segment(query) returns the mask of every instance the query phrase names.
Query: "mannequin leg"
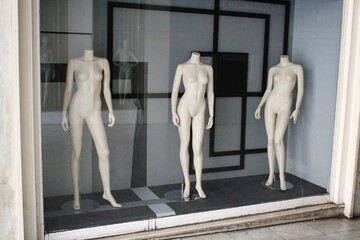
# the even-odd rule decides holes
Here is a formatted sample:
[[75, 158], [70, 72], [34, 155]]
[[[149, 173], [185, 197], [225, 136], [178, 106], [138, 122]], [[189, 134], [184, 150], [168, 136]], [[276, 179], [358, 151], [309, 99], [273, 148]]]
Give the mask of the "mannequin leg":
[[275, 155], [274, 138], [275, 130], [276, 114], [272, 111], [271, 106], [267, 105], [270, 103], [267, 103], [264, 114], [266, 131], [268, 140], [267, 150], [269, 169], [269, 174], [267, 182], [265, 184], [266, 186], [270, 186], [273, 184], [275, 176]]
[[285, 153], [284, 140], [283, 142], [284, 136], [288, 125], [290, 113], [290, 111], [285, 110], [287, 111], [280, 112], [278, 115], [276, 125], [274, 140], [275, 144], [275, 151], [279, 169], [280, 187], [281, 190], [284, 191], [286, 190], [285, 169]]
[[[73, 184], [74, 197], [73, 204], [73, 208], [76, 210], [80, 210], [80, 201], [79, 180], [79, 163], [82, 146], [83, 128], [82, 119], [77, 119], [79, 120], [75, 123], [70, 124], [70, 129], [72, 141], [72, 152], [71, 169]], [[71, 121], [69, 122], [75, 122], [73, 121], [69, 120]]]
[[100, 112], [96, 112], [91, 115], [87, 120], [89, 130], [93, 138], [98, 156], [99, 160], [99, 169], [104, 191], [103, 196], [104, 199], [110, 202], [113, 207], [121, 207], [121, 204], [117, 203], [112, 195], [110, 185], [110, 175], [109, 156], [109, 152], [107, 139], [103, 122], [102, 121]]
[[178, 128], [180, 140], [180, 149], [179, 154], [181, 166], [184, 178], [185, 184], [183, 196], [186, 198], [190, 197], [190, 186], [189, 165], [189, 150], [190, 132], [191, 118], [190, 116], [185, 109], [183, 110], [179, 107], [178, 112], [180, 120], [180, 125]]
[[194, 155], [194, 162], [196, 178], [196, 185], [195, 187], [198, 193], [201, 198], [206, 198], [206, 194], [204, 192], [202, 188], [201, 177], [202, 179], [203, 159], [203, 153], [202, 148], [203, 138], [205, 126], [203, 114], [202, 115], [202, 116], [195, 117], [193, 120], [192, 125], [193, 136], [192, 140], [192, 144]]

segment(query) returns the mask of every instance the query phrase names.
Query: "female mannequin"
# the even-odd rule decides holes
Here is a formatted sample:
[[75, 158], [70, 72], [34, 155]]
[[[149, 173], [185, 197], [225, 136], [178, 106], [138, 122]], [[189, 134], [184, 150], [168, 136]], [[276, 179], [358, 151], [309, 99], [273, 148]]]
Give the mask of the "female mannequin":
[[[99, 159], [99, 168], [104, 191], [103, 198], [109, 201], [113, 207], [121, 207], [112, 196], [110, 188], [109, 165], [109, 153], [107, 139], [101, 115], [101, 100], [100, 96], [101, 90], [101, 81], [103, 78], [103, 90], [105, 101], [109, 110], [109, 127], [113, 126], [115, 122], [112, 105], [110, 87], [110, 69], [107, 59], [94, 57], [94, 50], [85, 50], [83, 56], [77, 59], [71, 59], [68, 64], [62, 116], [62, 126], [65, 132], [69, 130], [69, 123], [71, 128], [72, 145], [73, 149], [72, 154], [72, 173], [74, 192], [74, 200], [73, 207], [76, 211], [80, 209], [79, 174], [79, 159], [82, 146], [83, 126], [83, 121], [85, 120], [95, 144], [96, 149]], [[71, 100], [71, 97], [74, 75], [77, 86], [77, 90]], [[69, 121], [68, 123], [67, 110], [69, 106]]]
[[123, 97], [122, 100], [125, 100], [127, 92], [129, 86], [131, 89], [131, 85], [127, 86], [132, 82], [134, 68], [138, 65], [138, 60], [135, 56], [130, 50], [129, 46], [129, 42], [126, 38], [123, 42], [123, 48], [119, 48], [115, 53], [114, 57], [115, 61], [114, 63], [118, 66], [119, 66], [119, 72], [118, 76], [119, 80], [119, 86], [118, 93], [123, 93]]
[[[280, 188], [282, 191], [286, 191], [285, 170], [285, 149], [283, 139], [288, 125], [289, 119], [293, 119], [294, 125], [297, 121], [299, 111], [303, 96], [304, 83], [302, 66], [290, 62], [288, 55], [282, 55], [280, 58], [280, 63], [275, 66], [270, 68], [268, 76], [267, 88], [255, 113], [255, 119], [261, 119], [261, 107], [266, 103], [264, 114], [265, 116], [265, 125], [268, 138], [268, 146], [269, 176], [265, 185], [269, 187], [273, 185], [275, 176], [275, 157], [277, 160], [279, 170]], [[295, 109], [291, 115], [292, 96], [292, 92], [295, 87], [297, 81], [297, 96]]]
[[[190, 59], [186, 62], [178, 65], [175, 74], [171, 98], [172, 118], [173, 124], [178, 126], [180, 141], [180, 157], [181, 165], [185, 181], [185, 186], [183, 194], [184, 198], [189, 198], [190, 196], [189, 158], [189, 151], [190, 129], [192, 126], [192, 141], [194, 156], [194, 162], [196, 178], [196, 190], [201, 198], [206, 198], [206, 195], [202, 189], [201, 180], [203, 161], [202, 145], [205, 125], [205, 113], [206, 107], [205, 96], [205, 92], [207, 92], [207, 98], [209, 113], [210, 115], [206, 129], [210, 129], [213, 123], [214, 107], [213, 78], [213, 70], [211, 66], [200, 62], [200, 54], [196, 52], [193, 52]], [[185, 91], [177, 107], [178, 92], [181, 81], [182, 78], [185, 89]]]

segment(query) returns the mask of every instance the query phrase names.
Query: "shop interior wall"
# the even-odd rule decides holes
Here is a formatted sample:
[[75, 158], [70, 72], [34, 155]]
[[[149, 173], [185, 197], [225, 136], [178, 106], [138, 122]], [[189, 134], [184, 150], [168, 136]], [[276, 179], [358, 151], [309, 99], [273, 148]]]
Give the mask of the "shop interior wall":
[[342, 0], [321, 0], [317, 1], [307, 0], [293, 0], [294, 8], [293, 29], [291, 39], [291, 54], [293, 62], [301, 64], [304, 69], [304, 98], [301, 108], [299, 120], [296, 125], [289, 124], [287, 142], [287, 170], [296, 175], [328, 189], [330, 178], [330, 174], [333, 146], [333, 138], [335, 117], [339, 59], [341, 31]]

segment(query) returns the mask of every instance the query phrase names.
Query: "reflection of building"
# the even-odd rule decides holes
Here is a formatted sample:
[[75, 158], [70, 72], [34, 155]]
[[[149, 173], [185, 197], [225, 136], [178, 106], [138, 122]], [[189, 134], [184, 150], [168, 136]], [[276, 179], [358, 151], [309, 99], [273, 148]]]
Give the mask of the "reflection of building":
[[[334, 29], [330, 26], [319, 31], [316, 38], [311, 37], [316, 29], [311, 19], [318, 13], [322, 13], [338, 1], [333, 1], [322, 6], [314, 5], [314, 1], [297, 0], [295, 7], [294, 39], [292, 43], [292, 56], [309, 61], [304, 68], [307, 73], [305, 85], [315, 94], [304, 96], [312, 102], [303, 109], [303, 128], [296, 130], [298, 138], [289, 139], [294, 144], [301, 144], [304, 148], [291, 149], [293, 155], [302, 155], [302, 161], [298, 162], [301, 168], [308, 165], [305, 147], [311, 147], [311, 140], [323, 144], [327, 140], [332, 144], [325, 148], [327, 154], [331, 155], [331, 174], [328, 179], [329, 193], [320, 200], [317, 196], [282, 202], [272, 202], [271, 206], [264, 204], [236, 209], [224, 209], [215, 213], [225, 218], [276, 210], [300, 206], [293, 203], [301, 201], [303, 205], [312, 204], [314, 209], [320, 210], [318, 204], [327, 201], [337, 204], [344, 204], [344, 214], [349, 217], [353, 214], [354, 207], [357, 203], [353, 197], [358, 195], [355, 186], [358, 148], [359, 116], [359, 95], [360, 90], [356, 68], [360, 64], [356, 51], [360, 46], [360, 41], [352, 28], [359, 25], [360, 6], [358, 1], [344, 0], [344, 10], [342, 36], [343, 43], [338, 63], [333, 69], [321, 63], [328, 58], [321, 55], [323, 49], [338, 51], [338, 48], [331, 49], [327, 46], [339, 41]], [[26, 14], [17, 14], [19, 10], [12, 0], [3, 0], [4, 6], [1, 10], [4, 20], [0, 24], [5, 32], [21, 34], [20, 40], [16, 34], [9, 34], [2, 42], [6, 48], [1, 48], [2, 54], [0, 75], [2, 82], [0, 106], [4, 113], [1, 117], [3, 136], [0, 153], [2, 161], [0, 165], [1, 178], [0, 183], [2, 192], [0, 202], [2, 217], [0, 221], [3, 236], [9, 236], [8, 239], [39, 239], [43, 236], [42, 185], [41, 139], [40, 130], [40, 100], [38, 45], [28, 39], [39, 42], [37, 24], [28, 25], [30, 15], [36, 23], [39, 15], [28, 6], [38, 9], [37, 1], [15, 1]], [[156, 156], [159, 152], [153, 150], [164, 141], [170, 140], [159, 129], [167, 124], [167, 119], [160, 123], [157, 118], [167, 116], [166, 110], [155, 112], [154, 106], [159, 106], [163, 109], [168, 109], [166, 101], [152, 89], [153, 98], [146, 103], [149, 109], [147, 119], [151, 130], [149, 140], [156, 139], [147, 151]], [[158, 218], [150, 216], [148, 221], [144, 221], [130, 229], [141, 232], [146, 225], [150, 231], [155, 224], [157, 229], [167, 227], [170, 222], [168, 218]], [[330, 105], [320, 105], [323, 89], [330, 97], [329, 104], [335, 105], [335, 98], [338, 99], [336, 111], [325, 112], [311, 111], [320, 108], [325, 111]], [[312, 161], [314, 168], [303, 168], [301, 173], [305, 175], [315, 171], [320, 175], [323, 165], [319, 165], [322, 155], [316, 161]], [[159, 77], [150, 65], [148, 79], [152, 81], [148, 89], [154, 87]], [[335, 121], [330, 131], [319, 131], [333, 117]], [[171, 218], [176, 224], [189, 221], [187, 217], [176, 216]], [[336, 76], [322, 77], [331, 70], [336, 71], [339, 64], [339, 82]], [[98, 230], [89, 228], [82, 233], [97, 237]], [[312, 132], [315, 136], [311, 139], [304, 138], [310, 128], [318, 128]], [[126, 229], [121, 224], [114, 227], [123, 232], [130, 230], [129, 223]], [[22, 29], [9, 23], [19, 19], [20, 26], [29, 26]], [[336, 87], [331, 89], [325, 86], [335, 79]], [[153, 174], [154, 180], [163, 173], [159, 171]], [[57, 112], [53, 112], [50, 117], [57, 119]], [[252, 162], [245, 158], [245, 165]], [[169, 163], [162, 160], [163, 165]], [[12, 51], [2, 51], [8, 48]], [[18, 42], [22, 46], [19, 50]], [[39, 230], [39, 237], [35, 236]], [[125, 212], [130, 209], [121, 209]], [[212, 215], [211, 211], [206, 214]]]

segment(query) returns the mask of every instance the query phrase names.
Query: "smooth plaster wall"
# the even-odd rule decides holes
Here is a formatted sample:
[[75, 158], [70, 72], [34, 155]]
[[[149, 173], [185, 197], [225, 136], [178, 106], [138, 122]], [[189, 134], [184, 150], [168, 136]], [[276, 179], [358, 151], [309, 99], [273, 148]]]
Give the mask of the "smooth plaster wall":
[[341, 31], [342, 0], [297, 0], [292, 3], [295, 4], [294, 11], [292, 43], [292, 61], [301, 64], [304, 69], [304, 97], [301, 108], [298, 124], [295, 125], [291, 122], [288, 129], [287, 148], [287, 171], [328, 189], [329, 185], [332, 156], [334, 127], [335, 117], [339, 59]]
[[23, 239], [22, 218], [22, 208], [21, 179], [20, 128], [19, 101], [18, 42], [17, 33], [18, 29], [17, 22], [18, 16], [17, 1], [11, 0], [2, 0], [0, 3], [0, 27], [1, 31], [0, 38], [0, 124], [0, 210], [0, 239]]

